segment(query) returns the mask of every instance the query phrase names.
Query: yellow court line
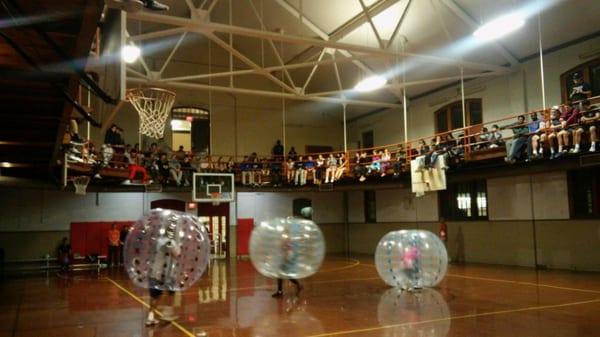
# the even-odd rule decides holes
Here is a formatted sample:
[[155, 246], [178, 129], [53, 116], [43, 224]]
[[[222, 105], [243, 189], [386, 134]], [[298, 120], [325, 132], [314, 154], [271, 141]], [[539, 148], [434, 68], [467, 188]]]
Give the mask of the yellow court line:
[[404, 323], [359, 329], [347, 330], [335, 332], [313, 335], [307, 337], [315, 337], [334, 336], [373, 331], [406, 326], [412, 326], [447, 321], [472, 318], [496, 315], [530, 311], [551, 309], [563, 307], [572, 306], [595, 303], [600, 303], [600, 299], [594, 299], [592, 300], [574, 302], [552, 305], [534, 306], [516, 309], [502, 310], [490, 312], [446, 317], [444, 318], [432, 319], [414, 322], [408, 322]]
[[[108, 277], [106, 277], [106, 279], [119, 289], [124, 292], [145, 307], [149, 309], [150, 305], [144, 301], [139, 297], [128, 290], [115, 281]], [[186, 336], [191, 337], [196, 337], [193, 333], [188, 330], [175, 321], [170, 321], [170, 323], [186, 335]], [[163, 315], [160, 311], [156, 310], [156, 313], [162, 317]]]
[[[471, 276], [447, 273], [446, 276], [451, 277], [468, 279], [485, 281], [502, 283], [522, 285], [541, 287], [557, 289], [561, 290], [583, 292], [595, 294], [600, 294], [599, 290], [584, 289], [578, 288], [567, 287], [559, 286], [544, 284], [540, 284], [532, 282], [519, 281], [500, 279]], [[361, 265], [366, 266], [375, 267], [375, 265], [373, 264], [362, 263]]]

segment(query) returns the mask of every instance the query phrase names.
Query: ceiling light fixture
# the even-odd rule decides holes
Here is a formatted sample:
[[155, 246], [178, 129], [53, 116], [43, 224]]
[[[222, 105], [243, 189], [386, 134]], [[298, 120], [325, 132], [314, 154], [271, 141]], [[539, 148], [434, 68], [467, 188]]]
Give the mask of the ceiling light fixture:
[[133, 63], [140, 57], [141, 53], [141, 52], [140, 48], [134, 45], [127, 45], [122, 48], [121, 52], [121, 56], [124, 61], [129, 64]]
[[494, 40], [509, 34], [515, 31], [524, 26], [525, 22], [525, 18], [518, 11], [513, 13], [507, 14], [496, 18], [478, 28], [473, 34], [477, 38], [483, 41], [489, 41]]
[[375, 90], [380, 88], [384, 86], [387, 82], [385, 78], [381, 76], [377, 75], [376, 75], [364, 79], [357, 84], [354, 89], [361, 92], [367, 92]]

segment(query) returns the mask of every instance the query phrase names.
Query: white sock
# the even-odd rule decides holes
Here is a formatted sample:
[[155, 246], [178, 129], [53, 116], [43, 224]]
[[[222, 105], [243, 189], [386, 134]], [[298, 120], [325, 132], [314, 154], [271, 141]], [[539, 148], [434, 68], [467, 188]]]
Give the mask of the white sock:
[[558, 148], [558, 152], [562, 152], [563, 150], [563, 146], [559, 146]]
[[153, 311], [149, 311], [148, 316], [148, 320], [154, 320], [154, 313]]
[[579, 150], [580, 146], [580, 144], [575, 144], [575, 150]]
[[551, 154], [554, 154], [555, 152], [554, 148], [552, 147], [550, 148]]
[[538, 153], [538, 151], [534, 149], [533, 152], [534, 155], [537, 155]]
[[539, 151], [539, 155], [543, 155], [543, 147], [540, 147]]

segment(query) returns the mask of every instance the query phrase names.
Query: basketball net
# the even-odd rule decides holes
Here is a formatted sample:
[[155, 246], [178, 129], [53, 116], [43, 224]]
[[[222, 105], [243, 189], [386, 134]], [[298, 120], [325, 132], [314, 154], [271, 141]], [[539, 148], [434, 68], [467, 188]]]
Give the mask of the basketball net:
[[86, 190], [88, 185], [90, 181], [90, 177], [88, 176], [80, 176], [73, 178], [73, 180], [72, 181], [75, 187], [75, 194], [80, 195], [86, 195]]
[[211, 194], [210, 195], [212, 200], [212, 205], [214, 206], [218, 206], [220, 203], [219, 199], [221, 194], [222, 193], [216, 192], [209, 193]]
[[175, 101], [175, 93], [164, 89], [156, 88], [134, 88], [127, 91], [126, 99], [134, 106], [139, 115], [140, 119], [139, 133], [153, 138], [158, 139], [163, 137], [166, 123], [170, 111]]

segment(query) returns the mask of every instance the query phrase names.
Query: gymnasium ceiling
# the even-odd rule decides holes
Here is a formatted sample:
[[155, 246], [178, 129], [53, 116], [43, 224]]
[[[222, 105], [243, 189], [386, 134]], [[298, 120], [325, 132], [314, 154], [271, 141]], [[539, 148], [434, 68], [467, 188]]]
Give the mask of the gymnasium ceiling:
[[[401, 17], [398, 33], [387, 50], [394, 52], [402, 50], [401, 40], [406, 39], [405, 52], [432, 55], [480, 64], [518, 68], [523, 59], [538, 52], [538, 25], [537, 14], [541, 12], [541, 29], [543, 48], [548, 49], [600, 32], [600, 21], [596, 18], [600, 10], [600, 1], [594, 0], [516, 0], [510, 1], [481, 0], [362, 0], [381, 39], [387, 43]], [[229, 0], [163, 0], [172, 7], [170, 11], [158, 14], [190, 19], [190, 5], [210, 9], [210, 22], [261, 30], [261, 26], [256, 14], [263, 17], [265, 30], [300, 37], [336, 40], [343, 43], [380, 48], [379, 43], [359, 0], [255, 0], [251, 1]], [[406, 62], [405, 80], [409, 82], [459, 76], [459, 65], [428, 62], [416, 57], [366, 57], [362, 58], [363, 69], [351, 62], [342, 62], [338, 64], [342, 88], [351, 90], [358, 81], [371, 73], [382, 74], [401, 67]], [[198, 74], [208, 70], [202, 67], [210, 62], [212, 73], [229, 70], [229, 53], [212, 42], [210, 61], [208, 54], [208, 39], [199, 33], [187, 33], [162, 78], [186, 75], [198, 65]], [[528, 17], [524, 27], [511, 35], [493, 43], [475, 43], [471, 35], [478, 24], [517, 9], [526, 11]], [[268, 41], [234, 34], [232, 46], [258, 65], [267, 67], [280, 65]], [[318, 59], [322, 48], [275, 41], [275, 45], [287, 65]], [[333, 64], [319, 66], [304, 93], [336, 91], [338, 87]], [[152, 46], [152, 54], [146, 56], [159, 65], [168, 57], [180, 34], [142, 41], [144, 46]], [[353, 98], [363, 100], [396, 103], [401, 101], [400, 89], [381, 89], [370, 94], [345, 93]], [[235, 86], [250, 89], [260, 87], [276, 91], [281, 89], [260, 74], [236, 76]], [[128, 31], [132, 36], [176, 27], [130, 17]], [[456, 78], [409, 86], [406, 91], [409, 99], [456, 81]], [[311, 67], [288, 71], [296, 87], [302, 87], [309, 76]], [[354, 118], [375, 109], [374, 107], [349, 105], [348, 118]], [[233, 56], [233, 70], [249, 69], [248, 65]], [[465, 76], [474, 75], [487, 70], [464, 67]], [[212, 80], [213, 85], [228, 85], [228, 77]], [[228, 43], [228, 34], [216, 32], [216, 36]], [[192, 80], [188, 83], [208, 84], [208, 80]], [[345, 57], [339, 49], [335, 54], [337, 59]], [[278, 79], [283, 76], [279, 71], [272, 71]], [[398, 81], [402, 81], [400, 72], [396, 72]], [[326, 53], [322, 59], [330, 59], [331, 55]], [[292, 86], [288, 78], [283, 81]], [[354, 52], [354, 56], [366, 55]]]

